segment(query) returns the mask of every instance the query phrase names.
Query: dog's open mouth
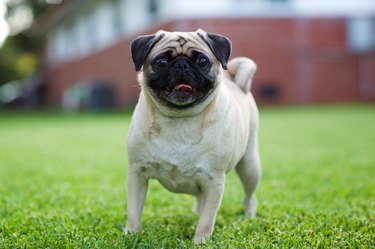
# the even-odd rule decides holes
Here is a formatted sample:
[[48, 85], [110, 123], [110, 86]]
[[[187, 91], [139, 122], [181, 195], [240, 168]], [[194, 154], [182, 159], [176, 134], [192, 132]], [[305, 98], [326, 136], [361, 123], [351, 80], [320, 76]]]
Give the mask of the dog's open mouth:
[[168, 75], [161, 77], [151, 74], [147, 81], [147, 85], [151, 91], [154, 98], [173, 108], [183, 109], [188, 108], [205, 100], [207, 96], [209, 96], [215, 87], [214, 78], [210, 78], [200, 74], [190, 75], [185, 77], [182, 75], [174, 76]]
[[174, 99], [179, 99], [182, 101], [185, 99], [189, 99], [189, 97], [193, 97], [197, 92], [197, 89], [185, 83], [178, 83], [178, 84], [172, 87], [168, 87], [166, 90], [166, 95]]
[[158, 97], [167, 102], [175, 107], [180, 108], [184, 108], [188, 107], [197, 102], [201, 100], [208, 94], [209, 88], [205, 89], [206, 88], [197, 88], [185, 82], [180, 82], [174, 85], [163, 88], [153, 89], [158, 96]]
[[185, 107], [190, 105], [197, 101], [205, 96], [205, 92], [200, 89], [198, 89], [189, 84], [184, 82], [180, 82], [180, 83], [162, 90], [159, 93], [161, 98], [173, 105], [179, 107]]

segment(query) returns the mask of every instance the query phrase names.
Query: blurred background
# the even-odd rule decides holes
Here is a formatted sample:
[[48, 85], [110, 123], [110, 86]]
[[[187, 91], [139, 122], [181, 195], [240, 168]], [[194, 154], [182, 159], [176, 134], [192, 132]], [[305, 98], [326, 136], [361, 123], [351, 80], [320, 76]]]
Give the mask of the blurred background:
[[132, 107], [138, 99], [139, 88], [129, 51], [130, 42], [135, 36], [152, 33], [160, 29], [171, 31], [193, 31], [200, 27], [209, 32], [222, 34], [230, 38], [233, 44], [232, 58], [236, 56], [249, 56], [259, 65], [254, 81], [252, 91], [259, 105], [302, 105], [336, 103], [375, 102], [375, 0], [191, 0], [187, 1], [159, 0], [0, 0], [0, 108], [55, 108], [71, 112]]

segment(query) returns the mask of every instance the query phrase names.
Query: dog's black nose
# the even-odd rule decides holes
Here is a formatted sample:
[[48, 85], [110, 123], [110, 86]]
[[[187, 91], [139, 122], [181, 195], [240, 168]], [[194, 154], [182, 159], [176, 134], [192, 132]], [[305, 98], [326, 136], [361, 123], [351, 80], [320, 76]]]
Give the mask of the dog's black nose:
[[189, 67], [189, 65], [187, 61], [183, 59], [178, 59], [175, 64], [174, 66], [177, 70], [181, 72], [185, 72]]

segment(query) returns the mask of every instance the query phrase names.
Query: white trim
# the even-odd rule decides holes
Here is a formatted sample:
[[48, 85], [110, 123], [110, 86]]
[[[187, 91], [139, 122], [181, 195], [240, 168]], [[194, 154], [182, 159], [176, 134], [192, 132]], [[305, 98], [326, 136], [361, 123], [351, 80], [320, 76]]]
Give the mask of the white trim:
[[170, 20], [192, 18], [292, 18], [315, 17], [335, 18], [340, 17], [351, 17], [360, 15], [371, 16], [375, 16], [375, 0], [291, 0], [284, 2], [276, 2], [264, 0], [192, 0], [186, 1], [164, 0], [160, 0], [160, 8], [159, 17], [165, 20]]

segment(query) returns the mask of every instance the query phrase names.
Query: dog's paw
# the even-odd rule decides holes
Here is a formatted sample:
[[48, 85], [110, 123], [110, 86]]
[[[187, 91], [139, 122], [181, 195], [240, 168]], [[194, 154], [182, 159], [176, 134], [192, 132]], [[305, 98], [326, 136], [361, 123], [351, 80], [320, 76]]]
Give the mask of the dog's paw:
[[201, 236], [197, 236], [197, 234], [194, 238], [194, 242], [196, 245], [200, 244], [205, 243], [210, 239], [211, 234], [207, 234], [209, 235]]
[[253, 194], [250, 199], [244, 201], [245, 214], [245, 218], [249, 218], [254, 219], [256, 218], [256, 214], [257, 202], [255, 195]]
[[205, 243], [209, 240], [211, 236], [213, 231], [213, 227], [209, 227], [211, 228], [204, 229], [200, 231], [196, 231], [194, 238], [194, 243], [197, 244]]
[[127, 225], [123, 230], [123, 233], [126, 235], [135, 233], [139, 233], [140, 229], [138, 228], [132, 227]]

